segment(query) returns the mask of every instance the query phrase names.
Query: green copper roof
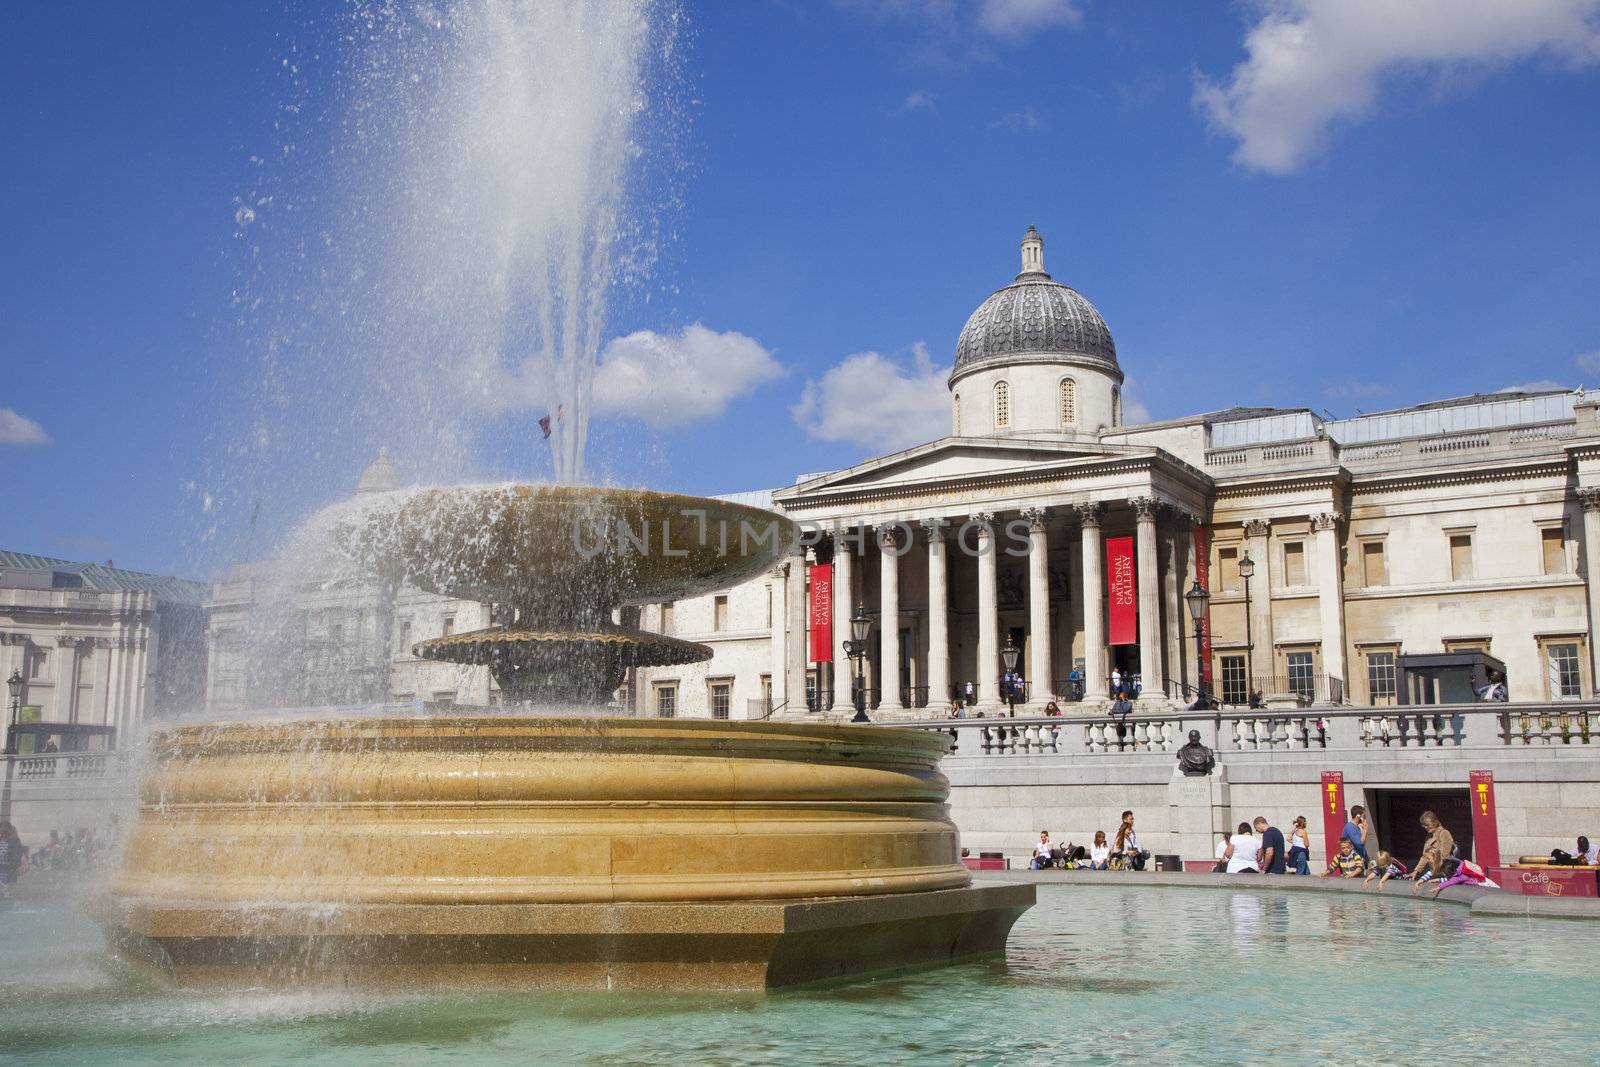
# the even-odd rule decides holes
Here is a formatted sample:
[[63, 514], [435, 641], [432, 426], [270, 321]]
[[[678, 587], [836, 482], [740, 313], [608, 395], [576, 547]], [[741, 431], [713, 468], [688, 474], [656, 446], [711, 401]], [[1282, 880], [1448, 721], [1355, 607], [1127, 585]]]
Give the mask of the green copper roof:
[[96, 563], [83, 563], [8, 550], [0, 549], [0, 568], [36, 571], [66, 572], [80, 575], [85, 588], [106, 592], [125, 591], [147, 591], [156, 593], [158, 600], [196, 606], [203, 604], [207, 589], [205, 584], [177, 577], [110, 567]]

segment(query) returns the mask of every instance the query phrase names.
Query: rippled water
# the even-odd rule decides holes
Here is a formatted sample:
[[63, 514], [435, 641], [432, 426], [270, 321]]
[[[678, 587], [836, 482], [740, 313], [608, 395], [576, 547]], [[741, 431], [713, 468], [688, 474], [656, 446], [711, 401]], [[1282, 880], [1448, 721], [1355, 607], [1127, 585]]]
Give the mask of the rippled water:
[[94, 928], [66, 907], [22, 904], [0, 915], [0, 1059], [24, 1064], [419, 1064], [440, 1062], [618, 1064], [1095, 1064], [1132, 1059], [1181, 1064], [1328, 1064], [1523, 1062], [1590, 1062], [1596, 997], [1591, 929], [1574, 922], [1472, 918], [1464, 909], [1421, 903], [1175, 888], [1130, 890], [1113, 887], [1041, 887], [1039, 905], [1017, 925], [1006, 958], [886, 980], [767, 996], [198, 994], [165, 991], [105, 960]]

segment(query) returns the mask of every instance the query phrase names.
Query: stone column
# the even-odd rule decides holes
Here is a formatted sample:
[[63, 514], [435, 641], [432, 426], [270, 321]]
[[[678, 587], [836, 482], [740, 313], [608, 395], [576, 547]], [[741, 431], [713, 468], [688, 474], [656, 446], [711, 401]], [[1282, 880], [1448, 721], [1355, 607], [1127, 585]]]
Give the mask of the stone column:
[[[1246, 549], [1254, 566], [1254, 574], [1250, 582], [1250, 639], [1253, 646], [1250, 667], [1255, 676], [1273, 675], [1273, 631], [1271, 597], [1272, 586], [1269, 538], [1270, 524], [1266, 521], [1257, 519], [1245, 522]], [[1249, 682], [1250, 688], [1262, 688], [1253, 678]]]
[[794, 707], [784, 706], [788, 698], [785, 637], [787, 613], [786, 608], [786, 598], [788, 563], [780, 562], [769, 571], [768, 586], [771, 599], [770, 657], [769, 666], [772, 683], [772, 701], [774, 709], [782, 707], [784, 715], [794, 711]]
[[1342, 515], [1331, 511], [1312, 516], [1312, 524], [1316, 533], [1319, 609], [1322, 638], [1322, 659], [1324, 675], [1346, 681], [1345, 658], [1345, 634], [1342, 605], [1342, 574], [1338, 528]]
[[900, 554], [906, 549], [907, 530], [899, 524], [890, 524], [877, 528], [880, 565], [880, 665], [879, 678], [880, 698], [879, 709], [885, 711], [904, 711], [900, 688], [900, 619], [898, 574]]
[[1048, 540], [1046, 523], [1047, 513], [1044, 508], [1030, 508], [1021, 512], [1029, 527], [1029, 653], [1028, 671], [1031, 681], [1030, 703], [1041, 707], [1053, 697], [1053, 661], [1052, 630], [1049, 603]]
[[947, 579], [947, 547], [945, 539], [945, 521], [941, 519], [923, 519], [921, 523], [928, 541], [928, 614], [929, 658], [927, 670], [929, 693], [928, 705], [931, 713], [937, 713], [950, 699], [948, 604]]
[[[97, 661], [95, 684], [96, 722], [101, 725], [111, 725], [113, 710], [111, 703], [111, 666], [113, 655], [113, 639], [98, 636], [95, 640]], [[214, 697], [213, 687], [216, 667], [220, 662], [221, 651], [212, 635], [208, 633], [207, 640], [211, 647], [209, 655], [220, 658], [208, 660], [207, 679], [207, 708], [211, 708]]]
[[786, 582], [785, 601], [787, 628], [785, 647], [785, 684], [791, 711], [802, 712], [809, 710], [806, 704], [806, 678], [807, 660], [806, 637], [806, 558], [803, 549], [791, 556]]
[[1183, 512], [1173, 512], [1171, 522], [1164, 539], [1166, 566], [1162, 574], [1162, 605], [1164, 628], [1165, 663], [1168, 680], [1175, 696], [1182, 698], [1181, 686], [1186, 683], [1188, 675], [1184, 653], [1182, 615], [1187, 609], [1180, 596], [1185, 589], [1184, 552], [1180, 528], [1186, 519]]
[[1583, 570], [1585, 581], [1588, 611], [1588, 642], [1591, 659], [1591, 687], [1596, 691], [1600, 691], [1600, 636], [1600, 573], [1600, 488], [1579, 488], [1577, 495], [1583, 510]]
[[1136, 571], [1141, 684], [1143, 692], [1153, 695], [1166, 695], [1165, 673], [1162, 662], [1156, 516], [1158, 502], [1154, 497], [1136, 497], [1131, 501], [1136, 513]]
[[1085, 659], [1085, 699], [1103, 699], [1107, 697], [1108, 673], [1106, 669], [1106, 643], [1104, 605], [1103, 543], [1100, 522], [1103, 505], [1097, 502], [1075, 505], [1083, 536], [1081, 546], [1083, 578], [1082, 582]]
[[833, 675], [834, 709], [853, 708], [853, 664], [844, 649], [844, 643], [851, 639], [850, 619], [855, 610], [854, 575], [856, 538], [836, 534], [834, 538]]
[[999, 706], [999, 665], [997, 571], [997, 548], [994, 537], [992, 511], [970, 515], [970, 522], [975, 524], [977, 532], [978, 610], [979, 631], [976, 668], [977, 702], [982, 707], [994, 708]]

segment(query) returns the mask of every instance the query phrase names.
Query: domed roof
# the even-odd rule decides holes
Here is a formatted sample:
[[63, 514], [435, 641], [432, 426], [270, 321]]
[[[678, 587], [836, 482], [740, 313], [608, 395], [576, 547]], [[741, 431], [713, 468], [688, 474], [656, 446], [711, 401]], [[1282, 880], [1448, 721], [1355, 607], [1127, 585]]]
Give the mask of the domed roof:
[[981, 363], [1034, 354], [1066, 355], [1119, 371], [1113, 337], [1098, 310], [1077, 291], [1052, 279], [1043, 269], [1042, 240], [1031, 225], [1022, 245], [1023, 270], [1012, 283], [996, 291], [976, 309], [961, 332], [956, 348], [954, 374]]
[[389, 459], [387, 449], [383, 447], [375, 461], [367, 466], [363, 472], [356, 489], [356, 494], [387, 492], [400, 488], [400, 482], [396, 470]]

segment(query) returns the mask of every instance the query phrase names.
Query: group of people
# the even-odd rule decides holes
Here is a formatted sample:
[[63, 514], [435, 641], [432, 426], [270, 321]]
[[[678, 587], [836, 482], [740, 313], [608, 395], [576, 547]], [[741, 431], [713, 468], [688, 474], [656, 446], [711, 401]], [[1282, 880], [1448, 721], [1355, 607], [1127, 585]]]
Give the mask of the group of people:
[[75, 871], [93, 867], [109, 847], [108, 843], [117, 834], [117, 817], [113, 813], [109, 831], [104, 840], [90, 828], [80, 828], [74, 832], [50, 831], [48, 842], [31, 850], [24, 845], [14, 825], [9, 820], [0, 820], [0, 899], [6, 898], [23, 874], [32, 871]]
[[1037, 871], [1057, 864], [1064, 867], [1097, 870], [1143, 870], [1152, 854], [1141, 845], [1135, 826], [1135, 816], [1132, 810], [1122, 812], [1120, 825], [1113, 841], [1109, 841], [1104, 830], [1096, 831], [1091, 845], [1086, 847], [1072, 844], [1058, 846], [1051, 840], [1048, 830], [1041, 831], [1039, 841], [1035, 846], [1029, 868]]
[[1240, 822], [1235, 832], [1223, 835], [1216, 851], [1217, 871], [1231, 874], [1256, 873], [1309, 875], [1309, 837], [1305, 816], [1296, 817], [1288, 837], [1263, 816], [1258, 816], [1251, 822]]

